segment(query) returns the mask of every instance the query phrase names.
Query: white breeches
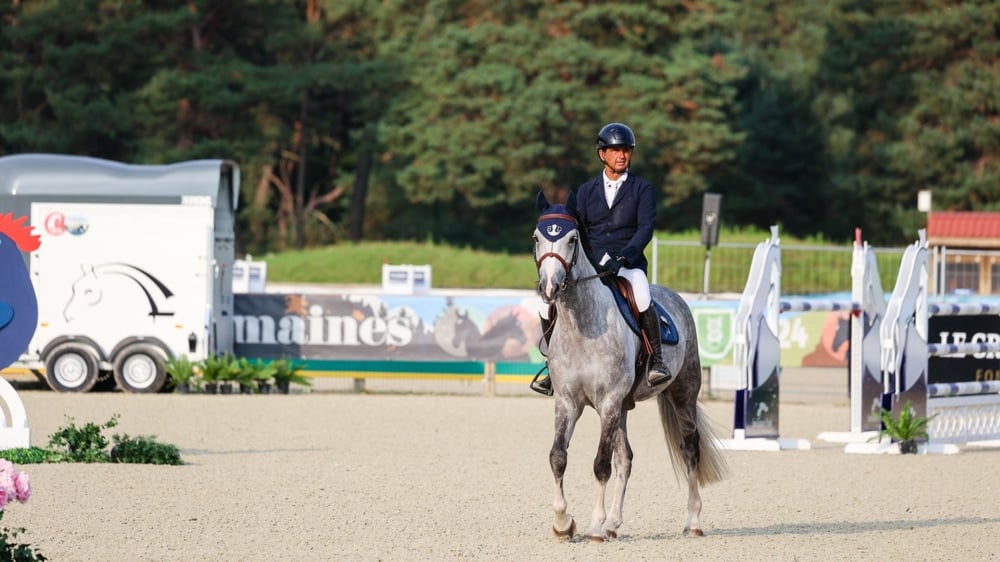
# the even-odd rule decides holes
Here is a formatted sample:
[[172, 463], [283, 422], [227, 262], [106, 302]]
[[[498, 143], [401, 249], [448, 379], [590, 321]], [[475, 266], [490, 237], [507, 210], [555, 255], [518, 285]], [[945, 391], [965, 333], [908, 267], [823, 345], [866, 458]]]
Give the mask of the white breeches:
[[[634, 294], [637, 307], [640, 312], [647, 310], [651, 304], [651, 296], [649, 287], [649, 283], [645, 274], [641, 269], [635, 269], [622, 267], [618, 272], [618, 276], [623, 277], [630, 282]], [[611, 257], [605, 253], [600, 262], [603, 266]]]
[[623, 268], [618, 271], [618, 276], [626, 278], [631, 284], [635, 298], [637, 307], [640, 311], [644, 311], [648, 309], [651, 303], [651, 295], [648, 281], [644, 272], [640, 269]]

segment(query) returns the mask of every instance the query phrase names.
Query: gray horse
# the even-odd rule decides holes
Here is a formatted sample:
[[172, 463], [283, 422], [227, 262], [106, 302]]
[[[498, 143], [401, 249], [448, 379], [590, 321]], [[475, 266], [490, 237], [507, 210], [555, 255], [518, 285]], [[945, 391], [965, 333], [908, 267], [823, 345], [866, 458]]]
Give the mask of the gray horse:
[[[567, 464], [567, 449], [576, 424], [586, 405], [592, 407], [600, 417], [601, 433], [593, 470], [598, 483], [597, 498], [585, 537], [599, 542], [616, 538], [623, 519], [623, 503], [633, 456], [627, 433], [627, 413], [636, 403], [656, 396], [662, 425], [675, 473], [688, 482], [688, 512], [684, 535], [702, 536], [700, 514], [702, 505], [699, 487], [722, 479], [728, 469], [706, 416], [698, 404], [701, 371], [695, 324], [689, 306], [676, 292], [658, 285], [651, 286], [653, 299], [662, 305], [674, 322], [680, 339], [676, 345], [663, 347], [663, 361], [674, 375], [669, 384], [650, 388], [639, 371], [641, 340], [621, 315], [612, 294], [585, 253], [584, 233], [575, 219], [575, 198], [572, 194], [566, 205], [552, 205], [539, 193], [538, 207], [541, 214], [533, 236], [538, 278], [537, 290], [544, 303], [554, 306], [556, 317], [548, 348], [548, 367], [554, 390], [555, 412], [555, 435], [549, 458], [555, 485], [553, 534], [561, 538], [573, 538], [577, 523], [568, 512], [562, 484]], [[610, 514], [605, 507], [605, 497], [613, 463], [616, 475]]]

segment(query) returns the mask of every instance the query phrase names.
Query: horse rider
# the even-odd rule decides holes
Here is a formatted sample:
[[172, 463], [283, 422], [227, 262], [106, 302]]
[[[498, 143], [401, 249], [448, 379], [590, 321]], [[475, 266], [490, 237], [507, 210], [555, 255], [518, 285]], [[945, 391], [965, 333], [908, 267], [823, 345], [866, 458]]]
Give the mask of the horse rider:
[[[637, 306], [641, 312], [639, 322], [652, 348], [647, 379], [649, 386], [655, 386], [669, 381], [673, 376], [664, 365], [662, 358], [659, 316], [653, 306], [646, 272], [648, 265], [644, 252], [654, 233], [656, 214], [655, 189], [650, 182], [630, 172], [630, 164], [636, 142], [633, 131], [623, 123], [610, 123], [600, 129], [596, 144], [597, 154], [603, 165], [603, 173], [577, 188], [577, 207], [581, 224], [587, 235], [583, 238], [589, 241], [588, 256], [598, 260], [598, 272], [608, 272], [626, 278], [631, 284]], [[547, 376], [535, 381], [530, 388], [547, 396], [552, 394], [551, 379]], [[552, 332], [547, 309], [541, 315], [542, 330], [547, 344]]]

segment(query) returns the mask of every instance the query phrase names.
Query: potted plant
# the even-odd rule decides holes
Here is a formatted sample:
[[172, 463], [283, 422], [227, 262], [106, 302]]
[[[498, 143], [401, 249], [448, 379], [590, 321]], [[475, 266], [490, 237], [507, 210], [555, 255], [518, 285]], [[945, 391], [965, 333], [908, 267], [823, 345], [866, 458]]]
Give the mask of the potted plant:
[[287, 359], [283, 358], [271, 362], [271, 366], [273, 370], [272, 376], [275, 386], [281, 394], [288, 394], [290, 391], [290, 384], [293, 383], [305, 386], [311, 386], [311, 381], [306, 377], [300, 374], [305, 365], [304, 363], [296, 363]]
[[899, 413], [898, 417], [894, 419], [889, 410], [882, 409], [880, 416], [883, 428], [879, 433], [879, 441], [883, 434], [887, 434], [893, 441], [899, 444], [900, 454], [915, 454], [918, 450], [918, 440], [928, 440], [928, 424], [936, 415], [926, 418], [915, 415], [910, 401], [907, 401]]
[[177, 392], [183, 394], [188, 393], [192, 390], [192, 386], [196, 384], [196, 366], [185, 355], [180, 357], [168, 359], [165, 363], [165, 368], [173, 383]]
[[255, 365], [255, 372], [257, 388], [258, 392], [262, 394], [269, 394], [271, 389], [273, 379], [276, 369], [272, 363], [268, 363], [258, 358]]
[[200, 365], [201, 377], [204, 382], [204, 387], [207, 394], [218, 394], [218, 389], [219, 381], [224, 379], [228, 374], [230, 361], [228, 356], [218, 356], [212, 355], [205, 358]]
[[232, 394], [234, 389], [234, 383], [236, 383], [240, 374], [240, 364], [238, 359], [228, 353], [221, 358], [224, 363], [224, 367], [220, 370], [218, 382], [219, 394]]
[[236, 379], [239, 384], [241, 394], [251, 394], [255, 392], [267, 393], [270, 389], [270, 382], [273, 372], [272, 368], [259, 359], [254, 364], [247, 358], [240, 358], [237, 362], [238, 367]]
[[233, 365], [231, 366], [235, 371], [235, 380], [238, 384], [240, 394], [249, 394], [253, 392], [253, 384], [256, 378], [255, 371], [255, 366], [246, 358], [240, 358], [238, 359], [233, 359]]

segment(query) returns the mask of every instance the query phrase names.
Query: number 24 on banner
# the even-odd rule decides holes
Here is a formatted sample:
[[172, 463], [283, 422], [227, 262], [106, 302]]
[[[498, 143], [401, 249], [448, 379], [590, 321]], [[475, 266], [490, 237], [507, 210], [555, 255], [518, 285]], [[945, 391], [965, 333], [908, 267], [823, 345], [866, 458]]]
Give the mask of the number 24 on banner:
[[786, 349], [794, 347], [806, 349], [809, 339], [807, 330], [803, 325], [800, 317], [797, 316], [792, 318], [779, 318], [779, 337], [782, 349]]

